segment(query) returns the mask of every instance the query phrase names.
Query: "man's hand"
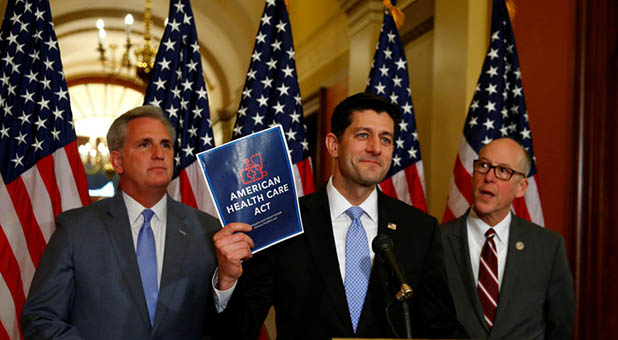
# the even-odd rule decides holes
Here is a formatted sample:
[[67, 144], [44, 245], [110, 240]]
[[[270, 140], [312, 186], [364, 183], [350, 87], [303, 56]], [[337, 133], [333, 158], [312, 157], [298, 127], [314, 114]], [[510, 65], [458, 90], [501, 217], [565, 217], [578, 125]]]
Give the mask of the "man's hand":
[[226, 290], [232, 287], [236, 281], [241, 276], [243, 271], [241, 262], [252, 256], [251, 249], [254, 245], [253, 240], [246, 234], [241, 232], [248, 232], [252, 230], [251, 226], [247, 224], [234, 222], [227, 225], [213, 236], [216, 251], [216, 255], [218, 263], [218, 285], [217, 289], [222, 290]]

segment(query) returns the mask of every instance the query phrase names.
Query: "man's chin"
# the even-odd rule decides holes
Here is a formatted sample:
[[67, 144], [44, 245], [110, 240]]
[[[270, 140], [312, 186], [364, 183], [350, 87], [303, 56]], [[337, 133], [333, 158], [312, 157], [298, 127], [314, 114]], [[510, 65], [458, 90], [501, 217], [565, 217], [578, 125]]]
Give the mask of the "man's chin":
[[166, 189], [169, 184], [171, 180], [172, 179], [167, 177], [167, 176], [164, 178], [156, 178], [149, 181], [148, 185], [154, 188], [161, 188]]
[[363, 176], [360, 184], [366, 187], [369, 187], [374, 186], [380, 183], [384, 179], [385, 175], [380, 175]]

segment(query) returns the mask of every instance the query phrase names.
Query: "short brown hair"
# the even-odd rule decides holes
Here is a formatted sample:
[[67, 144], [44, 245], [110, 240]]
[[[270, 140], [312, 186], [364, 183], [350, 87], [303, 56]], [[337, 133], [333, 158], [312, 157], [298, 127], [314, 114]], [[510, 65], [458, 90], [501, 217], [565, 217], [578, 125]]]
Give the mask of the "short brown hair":
[[119, 150], [123, 147], [127, 136], [127, 127], [130, 120], [144, 117], [157, 119], [162, 122], [168, 131], [173, 145], [176, 137], [176, 133], [172, 125], [159, 108], [151, 105], [146, 105], [131, 109], [114, 120], [109, 129], [107, 135], [107, 143], [110, 151]]

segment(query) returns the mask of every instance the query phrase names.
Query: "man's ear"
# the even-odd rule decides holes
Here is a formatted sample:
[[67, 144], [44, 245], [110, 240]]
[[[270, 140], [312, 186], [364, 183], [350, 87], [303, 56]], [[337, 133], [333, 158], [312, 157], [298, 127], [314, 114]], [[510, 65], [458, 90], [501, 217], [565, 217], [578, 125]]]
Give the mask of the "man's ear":
[[110, 160], [113, 167], [115, 171], [119, 175], [123, 173], [122, 155], [120, 151], [116, 150], [115, 150], [110, 153]]
[[527, 189], [529, 182], [528, 183], [528, 178], [524, 178], [517, 184], [518, 186], [518, 190], [515, 196], [516, 198], [520, 198], [524, 196], [525, 192]]
[[339, 141], [336, 135], [331, 132], [329, 133], [328, 133], [325, 139], [325, 142], [327, 150], [330, 156], [335, 159], [338, 158], [338, 147]]

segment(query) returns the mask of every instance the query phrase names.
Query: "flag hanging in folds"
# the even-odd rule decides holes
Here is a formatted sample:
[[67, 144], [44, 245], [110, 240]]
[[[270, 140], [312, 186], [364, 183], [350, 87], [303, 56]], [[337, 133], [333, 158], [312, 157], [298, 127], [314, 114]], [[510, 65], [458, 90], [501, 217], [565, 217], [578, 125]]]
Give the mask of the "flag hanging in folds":
[[385, 97], [392, 103], [399, 106], [402, 116], [395, 133], [395, 145], [391, 167], [384, 180], [380, 184], [380, 189], [389, 196], [399, 199], [422, 210], [427, 211], [425, 196], [424, 174], [411, 94], [406, 56], [393, 17], [387, 8], [384, 15], [384, 19], [371, 68], [368, 83], [365, 91]]
[[245, 83], [233, 133], [233, 138], [241, 137], [278, 124], [282, 125], [290, 152], [298, 195], [302, 196], [310, 193], [315, 190], [311, 160], [309, 156], [309, 147], [306, 137], [306, 127], [304, 123], [303, 110], [297, 76], [294, 56], [295, 54], [290, 23], [286, 6], [283, 0], [267, 0], [265, 6], [258, 31]]
[[200, 50], [194, 18], [189, 0], [171, 0], [167, 24], [159, 48], [146, 92], [144, 103], [160, 107], [175, 128], [177, 136], [175, 143], [174, 175], [167, 192], [175, 199], [216, 216], [215, 209], [195, 155], [214, 146], [214, 141], [209, 110], [209, 103], [202, 68]]
[[49, 239], [55, 228], [55, 217], [63, 211], [89, 204], [88, 187], [84, 170], [78, 153], [67, 88], [63, 72], [58, 44], [53, 25], [48, 0], [19, 1], [9, 0], [0, 34], [0, 171], [2, 178], [0, 185], [0, 338], [17, 340], [22, 338], [19, 322], [22, 309], [36, 267]]
[[521, 80], [521, 75], [513, 32], [508, 12], [504, 0], [494, 0], [493, 5], [490, 43], [472, 101], [468, 111], [458, 154], [456, 158], [447, 205], [443, 218], [444, 223], [464, 214], [472, 202], [471, 181], [473, 161], [477, 158], [482, 147], [497, 138], [510, 137], [521, 143], [534, 161], [529, 176], [529, 185], [524, 197], [516, 199], [511, 207], [518, 216], [543, 226], [544, 221], [538, 187], [538, 177], [530, 129]]

